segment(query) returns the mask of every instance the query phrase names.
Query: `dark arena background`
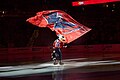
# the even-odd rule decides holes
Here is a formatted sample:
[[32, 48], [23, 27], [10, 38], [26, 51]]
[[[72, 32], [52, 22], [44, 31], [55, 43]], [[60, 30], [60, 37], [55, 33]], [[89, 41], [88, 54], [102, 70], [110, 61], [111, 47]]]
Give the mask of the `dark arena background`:
[[[120, 80], [120, 1], [118, 0], [90, 0], [88, 1], [92, 1], [92, 4], [83, 4], [83, 2], [88, 0], [2, 0], [0, 2], [0, 80]], [[54, 31], [52, 31], [48, 28], [40, 28], [27, 22], [26, 23], [26, 19], [36, 15], [36, 12], [42, 11], [45, 10], [62, 10], [69, 14], [70, 15], [77, 21], [82, 24], [92, 29], [91, 31], [81, 37], [70, 43], [69, 43], [67, 48], [62, 48], [62, 53], [64, 65], [53, 65], [51, 58], [52, 49], [52, 45], [54, 41], [57, 37]]]

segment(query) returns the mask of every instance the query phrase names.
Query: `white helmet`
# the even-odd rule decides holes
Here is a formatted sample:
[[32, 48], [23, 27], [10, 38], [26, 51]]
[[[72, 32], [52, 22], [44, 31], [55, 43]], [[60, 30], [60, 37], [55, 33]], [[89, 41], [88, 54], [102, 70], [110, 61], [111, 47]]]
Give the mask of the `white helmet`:
[[64, 36], [62, 35], [58, 35], [60, 41], [65, 42], [66, 40]]

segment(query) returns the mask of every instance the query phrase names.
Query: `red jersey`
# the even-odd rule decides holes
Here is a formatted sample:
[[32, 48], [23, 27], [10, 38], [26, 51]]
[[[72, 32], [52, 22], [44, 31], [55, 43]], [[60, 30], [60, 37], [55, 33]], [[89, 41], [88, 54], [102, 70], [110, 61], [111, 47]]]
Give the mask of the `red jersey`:
[[56, 48], [62, 48], [64, 44], [63, 42], [62, 42], [58, 39], [56, 39], [53, 44], [53, 47]]

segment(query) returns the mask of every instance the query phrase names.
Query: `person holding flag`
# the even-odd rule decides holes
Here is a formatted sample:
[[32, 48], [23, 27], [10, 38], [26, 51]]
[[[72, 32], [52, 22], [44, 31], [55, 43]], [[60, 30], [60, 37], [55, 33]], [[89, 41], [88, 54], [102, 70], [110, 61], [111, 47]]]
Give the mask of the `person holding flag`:
[[68, 14], [65, 12], [61, 10], [44, 10], [46, 11], [41, 11], [36, 13], [36, 15], [27, 19], [26, 21], [32, 24], [41, 28], [48, 28], [53, 31], [55, 31], [56, 34], [59, 38], [54, 41], [53, 46], [53, 54], [52, 56], [54, 60], [54, 64], [58, 64], [58, 60], [61, 65], [62, 63], [62, 53], [60, 49], [65, 46], [63, 45], [66, 43], [68, 44], [74, 41], [82, 36], [92, 30], [92, 29], [85, 26], [80, 23], [74, 19]]
[[64, 36], [63, 35], [59, 35], [59, 38], [54, 41], [53, 45], [53, 49], [52, 58], [54, 62], [53, 64], [55, 65], [59, 63], [61, 65], [65, 64], [62, 62], [62, 55], [61, 48], [64, 48], [62, 47], [66, 48], [67, 47], [66, 42], [66, 40]]

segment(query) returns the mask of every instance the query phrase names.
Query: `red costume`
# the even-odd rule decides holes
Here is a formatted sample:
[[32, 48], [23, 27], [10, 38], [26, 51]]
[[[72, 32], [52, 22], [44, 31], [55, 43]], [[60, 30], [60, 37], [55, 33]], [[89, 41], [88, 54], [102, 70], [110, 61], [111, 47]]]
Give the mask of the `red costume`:
[[53, 48], [62, 48], [64, 45], [65, 44], [58, 39], [56, 39], [53, 44]]

